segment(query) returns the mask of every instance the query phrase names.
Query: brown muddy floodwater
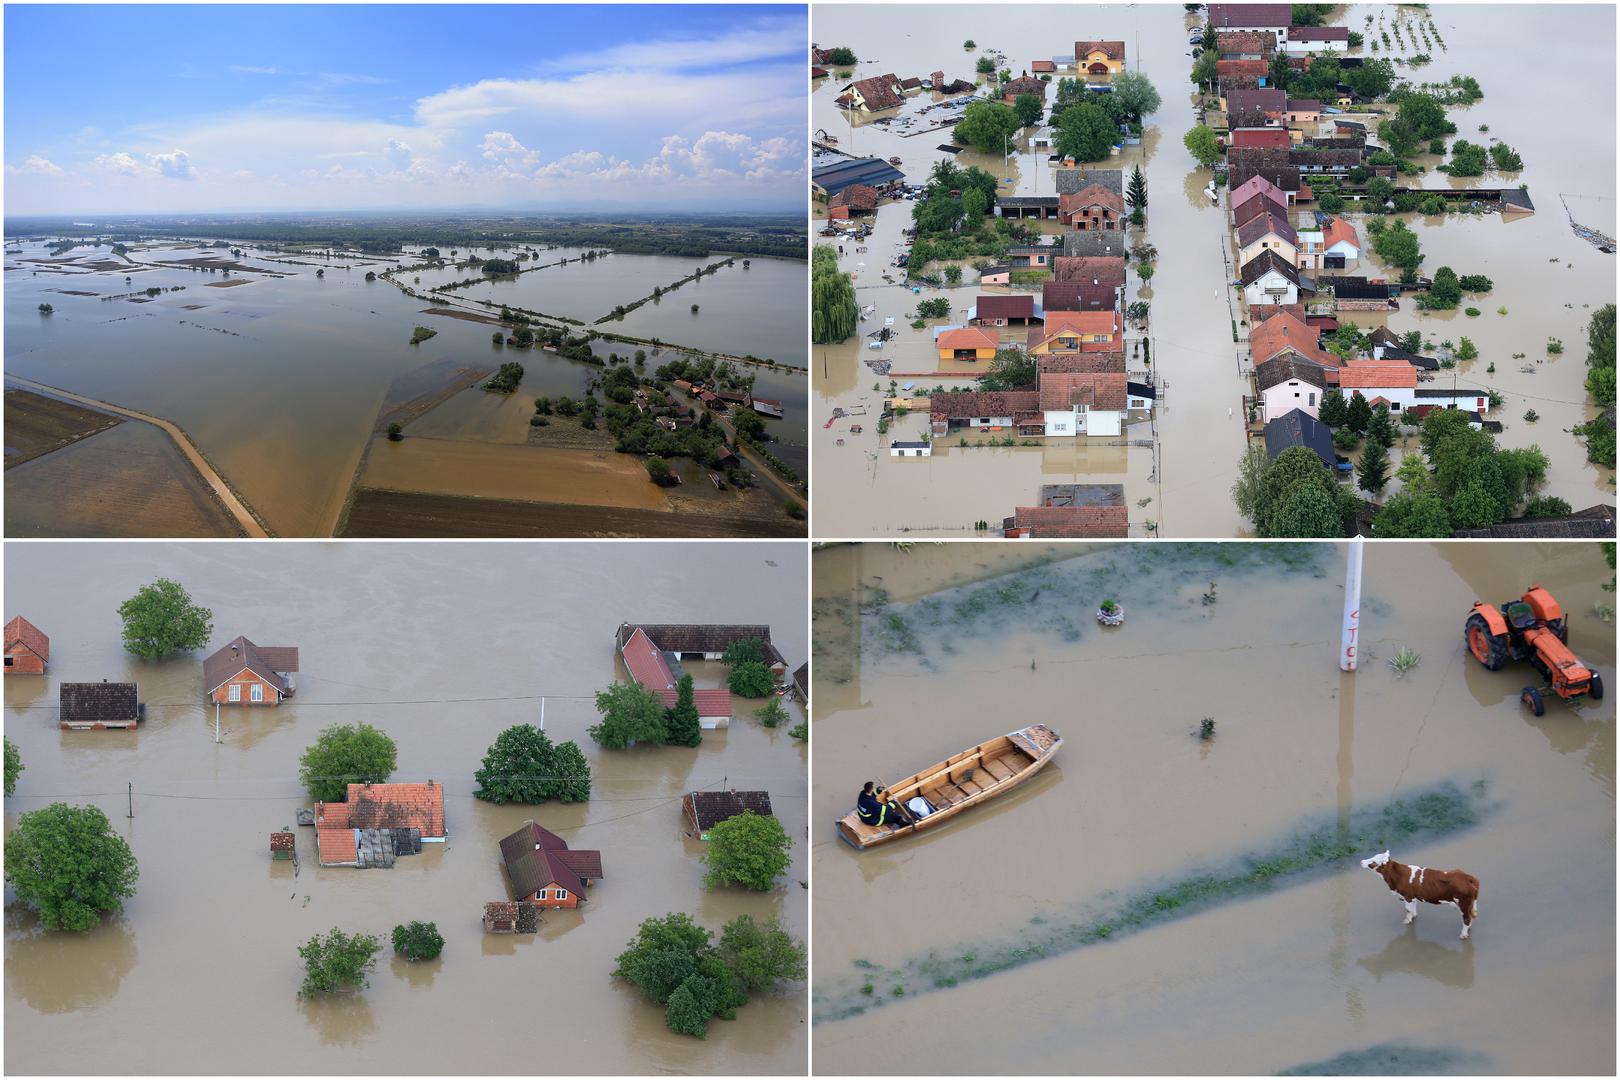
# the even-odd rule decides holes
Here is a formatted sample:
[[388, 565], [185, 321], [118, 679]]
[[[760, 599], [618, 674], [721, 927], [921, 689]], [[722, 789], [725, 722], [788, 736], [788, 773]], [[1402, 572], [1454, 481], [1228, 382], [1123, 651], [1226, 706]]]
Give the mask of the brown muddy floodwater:
[[[807, 1030], [804, 987], [755, 1000], [701, 1041], [668, 1032], [661, 1009], [609, 974], [641, 919], [684, 910], [714, 930], [738, 914], [780, 918], [798, 938], [807, 932], [806, 751], [784, 728], [763, 729], [744, 702], [729, 730], [707, 733], [700, 748], [600, 752], [584, 731], [596, 718], [590, 695], [622, 675], [612, 640], [621, 620], [764, 622], [794, 668], [805, 659], [805, 545], [522, 545], [285, 544], [282, 545], [10, 545], [5, 598], [52, 637], [51, 675], [6, 679], [6, 732], [27, 765], [5, 820], [57, 800], [101, 806], [140, 860], [139, 890], [122, 915], [87, 935], [47, 934], [7, 891], [5, 954], [5, 1066], [7, 1073], [803, 1073]], [[384, 871], [317, 867], [310, 829], [297, 830], [302, 872], [269, 859], [267, 837], [309, 802], [297, 781], [298, 757], [325, 724], [359, 721], [384, 727], [400, 747], [396, 778], [443, 781], [449, 839]], [[215, 613], [216, 643], [236, 634], [302, 648], [297, 697], [279, 709], [225, 713], [220, 745], [202, 705], [200, 654], [148, 665], [121, 650], [116, 605], [159, 573], [177, 579]], [[684, 839], [677, 798], [711, 782], [767, 790], [794, 843], [793, 866], [772, 893], [704, 889], [700, 842]], [[605, 876], [579, 911], [546, 913], [538, 936], [484, 935], [482, 904], [509, 896], [496, 841], [529, 818], [603, 854]], [[495, 806], [473, 799], [473, 771], [501, 729], [536, 719], [545, 693], [547, 734], [578, 741], [593, 766], [592, 801], [583, 805]], [[439, 961], [410, 966], [384, 953], [363, 993], [302, 1002], [297, 945], [333, 926], [382, 934], [409, 919], [435, 920], [448, 943]], [[137, 679], [147, 718], [137, 732], [61, 733], [54, 724], [58, 681]], [[692, 665], [699, 686], [720, 685], [719, 664]], [[126, 818], [126, 783], [134, 787], [134, 819]]]
[[[814, 7], [811, 38], [821, 46], [849, 45], [861, 57], [854, 78], [885, 73], [971, 79], [979, 55], [1000, 53], [1013, 71], [1072, 50], [1074, 38], [1125, 40], [1131, 67], [1148, 75], [1162, 95], [1161, 108], [1147, 119], [1143, 142], [1097, 168], [1144, 168], [1150, 191], [1146, 226], [1130, 243], [1146, 240], [1160, 252], [1150, 288], [1131, 273], [1126, 297], [1152, 303], [1151, 354], [1162, 388], [1153, 423], [1127, 428], [1128, 446], [1083, 439], [997, 449], [961, 447], [954, 435], [929, 459], [889, 458], [888, 439], [921, 438], [927, 417], [913, 412], [879, 437], [876, 420], [891, 379], [922, 394], [939, 384], [931, 330], [909, 328], [918, 298], [946, 295], [958, 320], [981, 291], [969, 266], [959, 287], [911, 293], [894, 267], [914, 203], [881, 207], [863, 251], [847, 240], [841, 266], [854, 275], [860, 305], [872, 309], [855, 340], [812, 347], [812, 452], [823, 497], [814, 511], [816, 535], [972, 534], [974, 521], [998, 519], [1033, 501], [1044, 482], [1124, 483], [1132, 534], [1184, 537], [1249, 535], [1229, 495], [1243, 447], [1242, 400], [1250, 385], [1229, 325], [1242, 307], [1231, 289], [1226, 216], [1202, 194], [1211, 172], [1198, 168], [1181, 141], [1195, 120], [1186, 27], [1196, 21], [1175, 4], [1089, 5], [1080, 25], [1055, 18], [1046, 6], [950, 6], [945, 18], [921, 18], [906, 6]], [[1514, 8], [1438, 4], [1430, 10], [1447, 44], [1426, 67], [1397, 69], [1415, 81], [1442, 81], [1457, 73], [1476, 76], [1486, 96], [1470, 108], [1451, 111], [1461, 139], [1501, 138], [1521, 152], [1525, 170], [1461, 182], [1433, 172], [1411, 181], [1432, 187], [1527, 185], [1538, 213], [1509, 223], [1496, 216], [1413, 220], [1426, 252], [1425, 274], [1443, 265], [1493, 277], [1494, 292], [1467, 301], [1485, 313], [1420, 315], [1408, 301], [1387, 322], [1397, 332], [1420, 326], [1437, 342], [1470, 334], [1481, 358], [1456, 370], [1505, 394], [1503, 446], [1540, 445], [1552, 462], [1545, 491], [1579, 508], [1614, 498], [1611, 471], [1592, 468], [1568, 429], [1594, 413], [1584, 395], [1585, 327], [1591, 309], [1615, 297], [1615, 259], [1572, 234], [1564, 206], [1583, 224], [1615, 234], [1614, 11], [1601, 6], [1537, 5], [1535, 18], [1519, 18]], [[1054, 181], [1044, 152], [1016, 146], [1012, 155], [940, 152], [952, 131], [923, 131], [948, 114], [920, 112], [937, 101], [930, 93], [909, 97], [891, 125], [840, 110], [834, 100], [846, 82], [835, 75], [812, 87], [812, 130], [826, 129], [853, 156], [900, 157], [908, 183], [923, 184], [936, 161], [949, 158], [1000, 177], [1002, 194], [1052, 194]], [[1548, 113], [1522, 87], [1517, 57], [1525, 49], [1562, 58], [1541, 73], [1539, 86], [1560, 99], [1590, 101], [1592, 110]], [[1336, 9], [1334, 22], [1363, 32], [1366, 14], [1397, 9], [1358, 5]], [[892, 316], [900, 337], [870, 351], [865, 337]], [[867, 359], [891, 361], [890, 377], [875, 375]], [[1561, 358], [1545, 355], [1549, 337], [1565, 342]], [[864, 412], [826, 425], [836, 407]], [[1520, 419], [1530, 407], [1541, 416], [1533, 425]]]
[[[1370, 545], [1365, 557], [1362, 670], [1345, 677], [1336, 668], [1344, 545], [918, 545], [906, 553], [873, 543], [814, 554], [815, 778], [811, 819], [815, 883], [814, 1062], [817, 1073], [1270, 1073], [1334, 1062], [1339, 1071], [1613, 1074], [1615, 1063], [1615, 717], [1612, 701], [1553, 702], [1540, 720], [1518, 703], [1527, 667], [1489, 673], [1461, 651], [1461, 625], [1475, 598], [1501, 602], [1539, 582], [1571, 612], [1570, 646], [1612, 686], [1615, 632], [1593, 605], [1613, 605], [1612, 574], [1596, 544]], [[1053, 765], [1018, 791], [923, 835], [860, 854], [836, 839], [833, 828], [864, 780], [900, 776], [985, 739], [1037, 721], [1053, 725], [1066, 740]], [[1361, 867], [1298, 839], [1317, 830], [1369, 846], [1391, 826], [1365, 828], [1367, 816], [1398, 801], [1421, 827], [1389, 845], [1403, 862], [1467, 869], [1482, 881], [1481, 917], [1468, 943], [1450, 909], [1428, 908], [1404, 931], [1399, 906]], [[1213, 883], [1292, 859], [1309, 868], [1227, 895]], [[1124, 916], [1132, 897], [1194, 895], [1207, 890], [1191, 909]], [[1126, 624], [1105, 630], [1093, 614], [1107, 597], [1124, 605]], [[1420, 664], [1399, 678], [1387, 662], [1402, 646], [1418, 650]], [[1103, 929], [1055, 948], [1071, 927]], [[1216, 721], [1212, 741], [1197, 738], [1203, 717]]]

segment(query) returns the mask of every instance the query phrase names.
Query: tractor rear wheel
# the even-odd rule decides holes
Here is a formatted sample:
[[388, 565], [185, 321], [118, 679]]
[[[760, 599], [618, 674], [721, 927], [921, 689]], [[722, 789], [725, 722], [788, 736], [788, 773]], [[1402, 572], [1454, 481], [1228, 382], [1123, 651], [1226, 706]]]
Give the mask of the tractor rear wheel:
[[1507, 634], [1493, 635], [1484, 617], [1475, 611], [1469, 615], [1465, 624], [1465, 640], [1470, 653], [1488, 670], [1500, 670], [1508, 662], [1509, 646]]
[[1526, 686], [1521, 694], [1521, 701], [1530, 707], [1536, 717], [1544, 716], [1544, 704], [1539, 688]]
[[1596, 673], [1593, 673], [1590, 680], [1589, 689], [1589, 696], [1594, 700], [1602, 700], [1604, 692], [1601, 676]]

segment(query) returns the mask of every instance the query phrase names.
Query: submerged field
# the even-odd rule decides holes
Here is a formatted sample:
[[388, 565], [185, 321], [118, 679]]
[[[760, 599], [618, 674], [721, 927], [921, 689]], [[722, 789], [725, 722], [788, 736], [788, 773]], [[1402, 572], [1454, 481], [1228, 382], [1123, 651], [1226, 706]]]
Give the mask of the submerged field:
[[[625, 676], [612, 647], [621, 620], [763, 622], [794, 668], [806, 657], [804, 545], [738, 549], [667, 545], [618, 548], [615, 559], [569, 544], [542, 553], [532, 545], [293, 545], [247, 557], [219, 545], [33, 545], [7, 554], [6, 599], [53, 638], [50, 676], [6, 679], [6, 732], [27, 768], [5, 807], [8, 833], [20, 814], [59, 800], [100, 806], [140, 861], [138, 892], [122, 914], [87, 934], [48, 934], [8, 893], [5, 917], [5, 1068], [8, 1073], [522, 1074], [536, 1071], [536, 1049], [556, 1073], [803, 1074], [807, 1038], [805, 987], [757, 998], [700, 1040], [668, 1032], [662, 1009], [609, 973], [642, 919], [682, 910], [714, 930], [738, 915], [777, 916], [798, 939], [807, 934], [806, 749], [783, 728], [766, 729], [751, 717], [760, 702], [742, 702], [729, 730], [706, 733], [701, 747], [600, 751], [587, 735], [594, 692]], [[310, 801], [297, 780], [299, 754], [325, 725], [360, 721], [384, 728], [400, 747], [395, 779], [436, 779], [445, 785], [448, 839], [383, 871], [317, 867], [311, 830], [298, 828], [299, 867], [269, 860], [267, 837]], [[297, 695], [279, 709], [224, 711], [220, 743], [202, 701], [200, 655], [144, 664], [121, 649], [116, 604], [161, 572], [179, 580], [215, 612], [216, 643], [237, 633], [302, 649]], [[678, 798], [695, 787], [719, 784], [765, 789], [793, 844], [790, 870], [769, 893], [703, 887], [702, 843], [685, 837]], [[483, 903], [509, 896], [497, 841], [529, 818], [602, 856], [605, 873], [579, 910], [547, 912], [537, 935], [484, 935]], [[496, 806], [472, 798], [474, 770], [500, 730], [537, 720], [544, 695], [547, 734], [580, 742], [594, 772], [591, 802]], [[440, 960], [412, 965], [383, 953], [365, 991], [302, 1001], [297, 946], [334, 926], [380, 934], [410, 919], [434, 920], [448, 943]], [[147, 720], [134, 732], [59, 732], [54, 721], [57, 683], [104, 678], [137, 680]], [[719, 686], [724, 668], [700, 661], [688, 667], [699, 686]]]
[[[179, 424], [276, 535], [325, 537], [337, 527], [371, 433], [396, 381], [436, 362], [490, 370], [513, 358], [526, 365], [524, 384], [508, 401], [583, 395], [601, 368], [538, 349], [517, 351], [496, 346], [480, 299], [491, 290], [539, 287], [535, 307], [588, 324], [622, 302], [609, 283], [688, 275], [694, 265], [715, 261], [617, 253], [594, 261], [521, 275], [510, 283], [485, 283], [430, 299], [427, 289], [475, 272], [451, 267], [400, 276], [399, 285], [364, 278], [399, 265], [394, 258], [349, 252], [244, 253], [240, 258], [202, 243], [170, 242], [133, 246], [124, 258], [87, 246], [52, 256], [42, 240], [8, 245], [5, 262], [6, 372], [150, 414]], [[757, 256], [669, 294], [657, 316], [650, 304], [596, 330], [661, 339], [663, 348], [648, 347], [647, 374], [690, 349], [770, 357], [786, 369], [803, 368], [803, 263]], [[14, 475], [8, 475], [8, 524], [33, 534], [58, 535], [70, 518], [77, 535], [119, 535], [120, 522], [69, 485], [53, 497], [76, 507], [50, 506]], [[767, 424], [783, 459], [803, 474], [805, 378], [796, 372], [758, 367], [754, 392], [783, 402], [787, 417]], [[472, 389], [460, 400], [442, 403], [449, 426], [471, 424], [482, 414], [465, 402], [491, 396]], [[551, 307], [544, 280], [568, 285], [567, 311]], [[639, 346], [600, 339], [592, 350], [629, 356]], [[535, 262], [577, 254], [584, 249], [554, 248], [540, 252]], [[414, 326], [436, 330], [434, 337], [410, 345]], [[432, 430], [437, 408], [413, 419]], [[196, 267], [229, 268], [228, 278]], [[688, 340], [680, 331], [700, 327], [703, 332]], [[478, 428], [479, 439], [499, 438]], [[589, 271], [617, 267], [602, 277]]]
[[[1552, 702], [1539, 720], [1517, 702], [1529, 668], [1487, 672], [1461, 651], [1461, 623], [1474, 599], [1506, 600], [1539, 582], [1571, 611], [1570, 646], [1612, 684], [1614, 648], [1608, 569], [1596, 545], [1404, 545], [1367, 551], [1361, 671], [1342, 677], [1335, 665], [1343, 576], [1342, 545], [1151, 545], [840, 546], [814, 555], [815, 786], [812, 811], [816, 888], [815, 1055], [818, 1072], [1044, 1073], [1243, 1072], [1610, 1072], [1614, 1057], [1614, 711], [1611, 701]], [[832, 827], [864, 780], [893, 778], [997, 734], [1037, 721], [1053, 725], [1066, 740], [1053, 765], [1027, 785], [932, 832], [861, 853], [837, 841]], [[1409, 929], [1385, 887], [1354, 861], [1388, 847], [1402, 862], [1466, 869], [1482, 880], [1481, 917], [1468, 943], [1452, 910], [1427, 907]], [[1017, 1040], [940, 1040], [941, 1030], [1018, 1030]], [[1102, 628], [1093, 615], [1105, 598], [1126, 609], [1122, 628]], [[1387, 662], [1403, 646], [1422, 658], [1402, 677]]]

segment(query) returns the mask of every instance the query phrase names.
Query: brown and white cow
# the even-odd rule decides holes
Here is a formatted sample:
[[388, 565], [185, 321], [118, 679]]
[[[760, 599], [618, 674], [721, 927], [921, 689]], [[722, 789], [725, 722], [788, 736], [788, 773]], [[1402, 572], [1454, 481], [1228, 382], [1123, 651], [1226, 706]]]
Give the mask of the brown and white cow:
[[1407, 910], [1403, 925], [1409, 925], [1415, 920], [1418, 901], [1437, 905], [1450, 904], [1459, 910], [1464, 923], [1460, 938], [1465, 940], [1469, 938], [1471, 924], [1479, 915], [1478, 901], [1480, 886], [1478, 879], [1460, 870], [1438, 870], [1399, 863], [1386, 851], [1360, 862], [1362, 866], [1380, 875]]

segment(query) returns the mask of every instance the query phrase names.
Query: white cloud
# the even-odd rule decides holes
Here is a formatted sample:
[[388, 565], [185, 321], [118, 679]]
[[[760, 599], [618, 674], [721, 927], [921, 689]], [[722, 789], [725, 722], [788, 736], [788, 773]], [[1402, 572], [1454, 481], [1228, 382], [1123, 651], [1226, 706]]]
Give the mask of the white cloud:
[[176, 149], [169, 153], [148, 155], [153, 167], [162, 175], [171, 179], [190, 180], [196, 179], [197, 175], [196, 171], [190, 163], [189, 156], [184, 150]]
[[410, 166], [413, 158], [412, 148], [406, 143], [396, 138], [390, 137], [387, 142], [384, 157], [398, 169], [405, 169]]
[[749, 63], [802, 54], [805, 50], [805, 29], [802, 17], [793, 17], [733, 30], [717, 36], [676, 38], [627, 44], [595, 52], [565, 55], [550, 65], [559, 70], [633, 69], [640, 71], [665, 71], [694, 67], [713, 68], [720, 65]]
[[143, 166], [132, 156], [125, 152], [117, 152], [110, 155], [101, 155], [94, 159], [97, 166], [118, 174], [132, 176], [140, 174], [143, 170]]
[[272, 66], [230, 65], [229, 70], [235, 73], [241, 74], [264, 75], [274, 75], [280, 73], [280, 69]]
[[63, 170], [48, 159], [38, 155], [30, 155], [20, 168], [8, 167], [8, 171], [30, 173], [53, 176], [60, 176], [65, 175]]
[[489, 131], [485, 136], [479, 148], [484, 158], [496, 163], [502, 171], [531, 170], [539, 162], [539, 153], [526, 147], [509, 132], [499, 131]]

